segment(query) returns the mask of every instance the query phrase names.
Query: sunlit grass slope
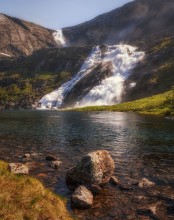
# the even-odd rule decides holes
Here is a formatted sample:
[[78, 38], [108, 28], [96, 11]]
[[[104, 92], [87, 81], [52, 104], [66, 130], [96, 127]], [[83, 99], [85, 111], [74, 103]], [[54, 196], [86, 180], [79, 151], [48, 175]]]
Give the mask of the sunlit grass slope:
[[51, 192], [44, 188], [44, 186], [37, 180], [28, 176], [12, 175], [8, 170], [8, 164], [4, 162], [0, 161], [0, 219], [7, 220], [7, 219], [12, 220], [47, 220], [45, 219], [54, 220], [70, 220], [71, 218], [66, 209], [63, 201], [59, 197], [55, 195]]
[[173, 90], [172, 90], [161, 94], [160, 94], [145, 98], [130, 102], [127, 102], [111, 106], [94, 106], [79, 108], [74, 109], [74, 110], [81, 111], [116, 111], [123, 112], [130, 111], [144, 113], [154, 114], [158, 114], [165, 115], [174, 114], [174, 94]]

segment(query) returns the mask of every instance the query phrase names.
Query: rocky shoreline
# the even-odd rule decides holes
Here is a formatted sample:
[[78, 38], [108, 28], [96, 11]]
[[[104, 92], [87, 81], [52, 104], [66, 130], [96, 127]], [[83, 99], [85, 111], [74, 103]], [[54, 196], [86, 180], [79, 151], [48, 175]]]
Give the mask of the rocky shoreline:
[[[71, 207], [76, 216], [82, 219], [80, 215], [93, 209], [96, 209], [96, 216], [100, 216], [99, 212], [100, 208], [99, 207], [97, 212], [96, 203], [99, 203], [98, 198], [105, 201], [110, 200], [109, 196], [114, 190], [118, 195], [117, 201], [113, 201], [113, 203], [117, 202], [119, 205], [115, 209], [110, 219], [114, 219], [122, 210], [118, 210], [120, 203], [126, 203], [130, 196], [132, 200], [131, 202], [136, 205], [131, 212], [123, 217], [115, 218], [118, 219], [157, 219], [162, 220], [173, 219], [169, 217], [174, 207], [174, 197], [173, 197], [167, 193], [167, 188], [165, 193], [161, 192], [156, 183], [146, 178], [143, 178], [138, 181], [136, 180], [131, 180], [124, 183], [114, 175], [115, 165], [113, 160], [108, 151], [102, 150], [97, 150], [99, 151], [92, 152], [83, 157], [81, 161], [67, 171], [65, 177], [67, 187], [69, 190], [69, 194]], [[29, 175], [29, 167], [24, 163], [10, 163], [9, 167], [12, 173]], [[59, 166], [63, 166], [62, 162], [56, 157], [50, 154], [45, 156], [45, 161], [47, 161], [49, 167], [53, 169], [59, 169]], [[33, 155], [26, 153], [23, 157], [25, 161], [26, 161], [37, 155]], [[148, 196], [153, 196], [153, 201], [149, 202]], [[125, 206], [126, 210], [130, 209], [130, 203], [127, 203], [127, 207]], [[101, 204], [97, 205], [101, 207]], [[86, 217], [85, 219], [91, 219]], [[98, 219], [95, 216], [94, 219]], [[108, 219], [107, 217], [102, 219]]]

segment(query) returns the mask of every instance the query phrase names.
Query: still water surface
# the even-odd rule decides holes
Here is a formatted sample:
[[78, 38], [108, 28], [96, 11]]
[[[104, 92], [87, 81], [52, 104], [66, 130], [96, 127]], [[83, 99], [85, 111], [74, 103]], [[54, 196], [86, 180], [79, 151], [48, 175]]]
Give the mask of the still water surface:
[[[0, 159], [12, 162], [17, 162], [24, 161], [30, 166], [32, 175], [36, 176], [43, 181], [45, 185], [70, 199], [70, 194], [66, 188], [64, 181], [64, 177], [66, 170], [75, 164], [88, 152], [100, 149], [105, 149], [110, 152], [115, 162], [116, 166], [115, 174], [123, 184], [127, 183], [131, 180], [139, 180], [145, 177], [155, 182], [157, 187], [153, 192], [143, 192], [136, 189], [132, 192], [120, 192], [119, 189], [109, 186], [104, 191], [103, 196], [97, 196], [94, 203], [94, 209], [83, 211], [74, 210], [75, 215], [82, 219], [139, 219], [135, 213], [139, 204], [138, 197], [144, 196], [143, 202], [150, 203], [158, 201], [161, 194], [168, 198], [168, 208], [167, 219], [173, 219], [174, 216], [171, 210], [174, 205], [174, 197], [170, 197], [174, 195], [174, 121], [160, 117], [148, 116], [144, 116], [132, 113], [100, 112], [70, 112], [48, 111], [2, 111], [0, 114]], [[49, 153], [53, 154], [59, 158], [63, 163], [57, 171], [50, 168], [45, 160], [45, 155]], [[32, 158], [26, 161], [21, 157], [26, 153], [34, 154]]]

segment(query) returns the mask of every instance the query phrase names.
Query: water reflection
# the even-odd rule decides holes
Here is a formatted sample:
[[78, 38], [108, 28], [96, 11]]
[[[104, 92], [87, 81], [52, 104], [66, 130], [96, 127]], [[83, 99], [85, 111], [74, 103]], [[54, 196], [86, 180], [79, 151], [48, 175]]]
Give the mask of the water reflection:
[[[125, 184], [129, 178], [136, 180], [146, 177], [154, 181], [159, 186], [162, 191], [167, 189], [171, 194], [174, 193], [174, 122], [160, 117], [143, 116], [132, 113], [100, 112], [89, 113], [83, 112], [33, 111], [20, 111], [13, 112], [7, 111], [5, 112], [0, 112], [0, 149], [1, 151], [0, 158], [9, 161], [20, 161], [20, 157], [16, 157], [27, 152], [43, 153], [44, 156], [47, 152], [52, 153], [60, 158], [64, 164], [58, 172], [52, 174], [50, 169], [47, 181], [48, 186], [56, 186], [56, 191], [65, 195], [67, 192], [64, 183], [64, 174], [68, 168], [75, 164], [80, 158], [92, 150], [103, 149], [109, 150], [116, 163], [116, 174]], [[104, 209], [102, 219], [107, 219], [109, 211], [115, 209], [113, 201], [113, 206]], [[44, 167], [38, 167], [32, 172], [36, 174], [39, 172], [47, 172], [42, 169], [49, 169]], [[82, 219], [84, 219], [85, 212], [77, 215], [82, 214]], [[97, 202], [101, 199], [104, 205], [104, 202], [101, 197]], [[119, 207], [121, 204], [114, 204]], [[117, 196], [113, 193], [113, 197]], [[94, 211], [90, 213], [94, 215]]]

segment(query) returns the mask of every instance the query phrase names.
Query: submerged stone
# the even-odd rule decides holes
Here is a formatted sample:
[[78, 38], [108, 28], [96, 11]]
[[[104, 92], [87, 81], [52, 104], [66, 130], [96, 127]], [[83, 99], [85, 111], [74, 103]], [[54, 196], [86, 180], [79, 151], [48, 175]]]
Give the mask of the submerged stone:
[[56, 169], [60, 168], [59, 167], [62, 163], [63, 162], [56, 160], [58, 161], [53, 161], [50, 163], [50, 167]]
[[102, 188], [100, 186], [96, 185], [95, 186], [94, 184], [90, 186], [90, 191], [94, 194], [92, 195], [96, 195], [101, 194], [102, 190]]
[[28, 153], [26, 153], [25, 155], [24, 153], [24, 158], [27, 159], [28, 159], [32, 156]]
[[141, 179], [143, 180], [140, 180], [138, 185], [140, 188], [144, 188], [151, 187], [155, 186], [155, 183], [150, 181], [151, 180], [149, 180], [145, 178]]
[[111, 176], [110, 181], [110, 183], [114, 185], [118, 185], [119, 183], [119, 181], [117, 177], [113, 176]]
[[55, 161], [56, 159], [56, 157], [52, 155], [47, 155], [46, 158], [47, 161]]

